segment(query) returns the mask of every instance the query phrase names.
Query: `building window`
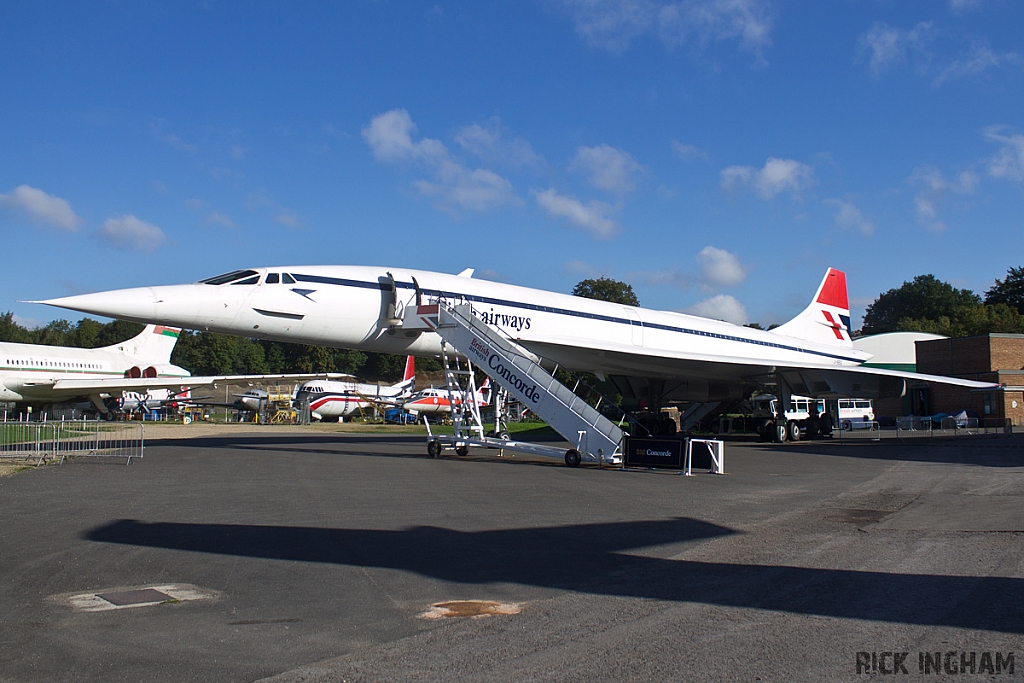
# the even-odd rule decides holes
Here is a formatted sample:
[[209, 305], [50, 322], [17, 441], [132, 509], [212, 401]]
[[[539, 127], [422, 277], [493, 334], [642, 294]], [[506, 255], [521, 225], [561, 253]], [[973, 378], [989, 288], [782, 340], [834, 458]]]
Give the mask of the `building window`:
[[996, 415], [996, 410], [995, 395], [992, 393], [985, 393], [983, 396], [983, 411], [985, 415]]

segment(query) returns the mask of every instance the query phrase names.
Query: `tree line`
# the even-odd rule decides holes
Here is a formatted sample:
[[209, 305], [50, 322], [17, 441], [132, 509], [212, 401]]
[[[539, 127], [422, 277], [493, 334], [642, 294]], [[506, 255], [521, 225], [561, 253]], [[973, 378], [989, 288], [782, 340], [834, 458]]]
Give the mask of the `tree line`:
[[973, 336], [991, 333], [1024, 333], [1024, 267], [1010, 268], [1004, 280], [996, 279], [994, 284], [983, 297], [968, 289], [958, 289], [930, 274], [918, 276], [902, 285], [879, 295], [878, 299], [866, 308], [862, 330], [864, 335], [898, 331], [916, 331], [933, 333], [951, 337]]

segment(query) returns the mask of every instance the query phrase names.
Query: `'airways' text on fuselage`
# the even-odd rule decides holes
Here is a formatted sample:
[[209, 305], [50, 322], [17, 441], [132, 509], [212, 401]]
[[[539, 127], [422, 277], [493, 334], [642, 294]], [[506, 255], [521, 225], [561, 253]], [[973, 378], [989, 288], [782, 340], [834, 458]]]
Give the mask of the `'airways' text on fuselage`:
[[511, 328], [520, 331], [529, 330], [531, 326], [531, 318], [520, 316], [497, 313], [492, 309], [489, 311], [473, 312], [486, 324], [499, 327]]

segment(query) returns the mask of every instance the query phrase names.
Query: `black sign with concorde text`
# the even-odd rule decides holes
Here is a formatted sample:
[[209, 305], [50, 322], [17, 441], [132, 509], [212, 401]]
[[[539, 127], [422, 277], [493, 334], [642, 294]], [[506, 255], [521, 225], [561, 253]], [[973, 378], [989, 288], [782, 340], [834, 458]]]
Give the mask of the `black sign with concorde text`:
[[627, 437], [626, 444], [625, 466], [675, 469], [682, 469], [685, 465], [685, 441], [680, 439], [663, 439], [640, 437]]

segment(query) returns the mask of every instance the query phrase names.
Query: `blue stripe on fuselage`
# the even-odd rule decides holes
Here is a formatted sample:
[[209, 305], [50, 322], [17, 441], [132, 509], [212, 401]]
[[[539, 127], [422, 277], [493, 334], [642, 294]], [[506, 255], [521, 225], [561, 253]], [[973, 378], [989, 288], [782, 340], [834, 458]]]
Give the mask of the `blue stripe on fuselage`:
[[[502, 306], [628, 325], [634, 325], [638, 323], [629, 319], [545, 306], [481, 296], [423, 288], [419, 288], [422, 294], [444, 298], [459, 299], [479, 303]], [[749, 344], [808, 354], [860, 364], [860, 359], [848, 357], [826, 352], [806, 349], [781, 343], [752, 339], [730, 335], [648, 322], [640, 322], [642, 327]], [[388, 285], [378, 282], [370, 282], [339, 278], [291, 273], [297, 281], [354, 287], [358, 288], [388, 290]], [[403, 282], [395, 281], [396, 288], [415, 290], [415, 285], [411, 282]]]

